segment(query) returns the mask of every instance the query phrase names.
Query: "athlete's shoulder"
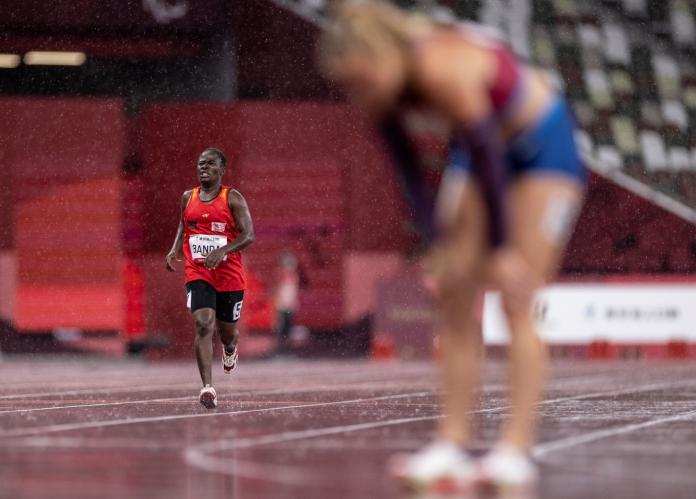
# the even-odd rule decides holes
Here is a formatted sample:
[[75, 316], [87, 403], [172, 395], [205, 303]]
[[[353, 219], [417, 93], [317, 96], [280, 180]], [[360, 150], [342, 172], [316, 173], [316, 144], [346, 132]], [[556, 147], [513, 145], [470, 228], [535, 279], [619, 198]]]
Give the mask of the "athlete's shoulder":
[[228, 188], [228, 199], [230, 203], [235, 202], [245, 202], [245, 198], [244, 197], [239, 190], [232, 188]]
[[191, 200], [196, 189], [195, 187], [194, 189], [190, 189], [183, 192], [181, 199], [181, 203], [184, 208], [189, 204]]

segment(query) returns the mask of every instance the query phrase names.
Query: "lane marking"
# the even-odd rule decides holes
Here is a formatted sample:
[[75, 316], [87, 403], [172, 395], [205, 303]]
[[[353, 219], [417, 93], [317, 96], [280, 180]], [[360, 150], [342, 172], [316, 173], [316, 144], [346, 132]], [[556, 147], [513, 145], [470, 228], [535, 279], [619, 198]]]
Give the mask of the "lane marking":
[[[0, 373], [5, 381], [12, 386], [16, 384], [15, 380], [22, 380], [32, 376], [32, 382], [21, 387], [29, 387], [48, 382], [55, 382], [60, 373], [68, 373], [72, 376], [83, 374], [91, 379], [112, 379], [116, 377], [132, 379], [140, 379], [144, 376], [151, 376], [153, 373], [164, 379], [170, 379], [172, 375], [179, 374], [184, 370], [194, 373], [196, 369], [195, 363], [183, 363], [179, 365], [169, 364], [162, 366], [125, 365], [118, 369], [110, 369], [74, 368], [66, 369], [64, 364], [50, 367], [50, 372], [41, 372], [37, 373], [34, 367], [25, 371], [3, 369], [0, 362]], [[344, 362], [313, 364], [305, 361], [294, 363], [262, 363], [248, 362], [241, 365], [237, 377], [255, 378], [259, 370], [269, 374], [275, 374], [280, 371], [284, 374], [289, 373], [300, 376], [336, 374], [342, 375], [385, 374], [393, 373], [393, 366], [386, 365], [382, 366], [366, 364], [348, 364]], [[432, 371], [436, 368], [435, 364], [424, 362], [409, 362], [409, 372]], [[263, 368], [256, 371], [253, 370], [258, 367]]]
[[[22, 393], [0, 396], [0, 400], [27, 399], [37, 397], [47, 397], [61, 395], [79, 395], [91, 393], [104, 394], [132, 391], [142, 391], [166, 389], [170, 388], [185, 389], [198, 389], [200, 384], [192, 380], [176, 383], [159, 385], [127, 386], [101, 387], [62, 391], [31, 393]], [[383, 381], [377, 380], [367, 380], [363, 381], [355, 381], [338, 385], [321, 385], [316, 388], [330, 388], [334, 386], [342, 387], [347, 386], [358, 386], [367, 383], [380, 383]], [[279, 393], [295, 387], [290, 385], [286, 387], [273, 389]], [[218, 384], [224, 389], [233, 389], [232, 384], [224, 383]], [[244, 385], [244, 380], [235, 379], [235, 385], [239, 384]], [[249, 393], [253, 390], [244, 390], [236, 393]]]
[[[248, 438], [232, 439], [222, 439], [205, 443], [184, 450], [184, 459], [190, 464], [206, 471], [244, 476], [244, 468], [234, 468], [238, 462], [235, 458], [215, 457], [211, 453], [245, 449], [266, 445], [282, 443], [330, 435], [341, 434], [357, 431], [424, 421], [431, 421], [443, 418], [442, 414], [436, 415], [394, 419], [349, 425], [345, 425], [316, 429], [310, 429], [277, 433]], [[633, 393], [638, 393], [687, 384], [690, 383], [687, 381], [675, 383], [667, 382], [649, 384], [638, 387], [544, 400], [536, 405], [541, 405], [603, 397], [613, 397]], [[275, 481], [274, 475], [263, 474], [261, 465], [257, 465], [259, 473], [253, 472], [247, 478], [263, 479], [267, 481]], [[470, 414], [490, 413], [504, 411], [512, 406], [505, 406], [471, 411]], [[688, 414], [696, 416], [696, 411]]]
[[[324, 385], [315, 387], [293, 388], [280, 388], [269, 390], [258, 390], [236, 391], [230, 394], [226, 394], [225, 390], [220, 392], [224, 395], [229, 395], [230, 397], [274, 395], [279, 394], [288, 394], [311, 393], [341, 390], [345, 389], [352, 390], [366, 390], [373, 389], [383, 391], [393, 390], [399, 388], [403, 388], [403, 383], [386, 384], [386, 383], [369, 381], [362, 383], [354, 383], [335, 385]], [[0, 410], [0, 415], [30, 412], [36, 412], [67, 409], [73, 409], [136, 404], [152, 402], [160, 402], [186, 400], [197, 401], [197, 395], [189, 395], [180, 397], [149, 399], [130, 401], [126, 401], [64, 405], [60, 405], [32, 408], [20, 409]], [[255, 400], [235, 400], [235, 402], [264, 402]], [[438, 392], [432, 392], [434, 396], [438, 396]], [[491, 387], [495, 390], [496, 386]]]
[[[422, 416], [411, 418], [404, 418], [351, 425], [339, 426], [317, 429], [310, 429], [273, 434], [237, 440], [235, 444], [225, 440], [218, 440], [205, 443], [200, 446], [217, 451], [222, 450], [237, 449], [263, 445], [270, 443], [278, 443], [297, 439], [297, 435], [302, 435], [302, 438], [311, 438], [327, 434], [344, 433], [376, 427], [407, 423], [413, 421], [435, 420], [445, 416], [441, 414], [427, 416]], [[666, 382], [647, 385], [635, 388], [593, 393], [575, 396], [563, 397], [541, 401], [536, 405], [543, 405], [608, 396], [612, 397], [632, 393], [637, 393], [688, 383], [684, 382], [675, 384]], [[500, 412], [511, 408], [513, 406], [507, 405], [499, 407], [470, 411], [471, 415], [476, 414]]]
[[[103, 393], [115, 393], [127, 391], [141, 391], [154, 390], [174, 387], [184, 389], [190, 387], [198, 387], [199, 385], [196, 381], [192, 380], [187, 379], [176, 383], [158, 385], [128, 386], [122, 385], [58, 391], [49, 391], [34, 393], [20, 393], [0, 395], [0, 400], [26, 399], [37, 397], [46, 397], [62, 395], [78, 395], [96, 392]], [[361, 382], [359, 378], [374, 372], [367, 370], [357, 372], [352, 371], [346, 376], [341, 376], [337, 381], [342, 382], [346, 385], [345, 381], [351, 381], [352, 385], [363, 383], [378, 383], [382, 380], [371, 377]], [[342, 372], [335, 371], [320, 372], [314, 371], [286, 373], [290, 377], [301, 378], [305, 381], [309, 378], [315, 377], [324, 380], [328, 374], [336, 375]], [[238, 376], [233, 379], [235, 385], [243, 385], [247, 380], [242, 376]], [[264, 376], [268, 373], [262, 372], [260, 373], [248, 373], [248, 378], [255, 381], [260, 375]], [[220, 383], [224, 389], [229, 387], [229, 383]], [[393, 381], [393, 373], [384, 381]], [[419, 378], [418, 373], [411, 372], [414, 378]], [[275, 389], [282, 393], [285, 388]], [[171, 377], [164, 377], [161, 379], [171, 379]], [[350, 373], [356, 375], [351, 377]], [[329, 387], [331, 385], [320, 385]]]
[[[377, 381], [367, 381], [363, 383], [354, 383], [334, 385], [326, 385], [297, 389], [280, 388], [271, 390], [249, 391], [237, 391], [231, 396], [251, 396], [298, 393], [308, 393], [324, 391], [333, 391], [343, 389], [368, 389], [372, 388], [384, 391], [403, 387], [403, 382], [389, 384]], [[134, 405], [152, 402], [154, 403], [185, 400], [195, 401], [196, 397], [193, 395], [188, 396], [125, 401], [64, 405], [60, 405], [32, 408], [20, 409], [0, 410], [0, 416], [12, 414], [50, 411], [59, 410], [104, 407], [126, 405]], [[508, 384], [497, 384], [493, 385], [486, 385], [482, 386], [483, 393], [508, 389]], [[554, 387], [549, 389], [559, 389], [568, 388], [565, 380], [560, 380], [558, 388]], [[509, 405], [499, 408], [485, 410], [482, 412], [492, 412], [509, 408]], [[439, 392], [433, 390], [433, 396], [439, 396]], [[585, 397], [594, 395], [594, 394], [580, 396]], [[171, 385], [179, 387], [181, 385]]]
[[387, 400], [392, 400], [409, 397], [432, 396], [432, 391], [421, 392], [353, 399], [338, 401], [312, 403], [257, 409], [189, 414], [119, 419], [76, 423], [61, 424], [30, 428], [21, 428], [0, 432], [0, 437], [11, 437], [37, 435], [67, 431], [137, 424], [207, 417], [215, 417], [257, 413], [314, 407], [329, 406]]
[[[286, 432], [259, 437], [234, 440], [225, 440], [209, 442], [198, 446], [186, 449], [184, 453], [184, 458], [189, 464], [205, 471], [288, 484], [299, 484], [306, 480], [306, 473], [286, 467], [245, 462], [232, 458], [226, 458], [214, 457], [208, 454], [228, 450], [236, 450], [274, 443], [278, 443], [338, 434], [436, 419], [444, 417], [441, 415], [397, 419], [324, 428]], [[273, 469], [273, 473], [267, 473]]]
[[533, 447], [531, 451], [533, 457], [538, 459], [554, 452], [616, 436], [641, 430], [647, 428], [679, 421], [684, 421], [692, 419], [696, 419], [696, 411], [691, 411], [671, 416], [655, 419], [641, 423], [636, 423], [594, 431], [553, 441], [544, 442]]
[[24, 409], [0, 410], [0, 415], [6, 414], [23, 413], [39, 412], [70, 409], [90, 408], [129, 405], [134, 405], [148, 403], [154, 403], [174, 401], [187, 400], [195, 401], [197, 399], [193, 396], [181, 396], [183, 397], [162, 398], [113, 402], [82, 404], [33, 408]]
[[[0, 436], [19, 436], [23, 434], [50, 433], [77, 429], [124, 425], [159, 421], [276, 411], [309, 407], [325, 406], [381, 400], [395, 399], [416, 396], [435, 396], [435, 392], [428, 391], [397, 395], [318, 403], [219, 413], [188, 414], [145, 418], [137, 418], [62, 425], [54, 425], [42, 428], [19, 429], [15, 432], [6, 432]], [[443, 415], [435, 415], [409, 418], [404, 418], [328, 428], [303, 430], [240, 440], [236, 443], [244, 447], [235, 447], [233, 442], [225, 442], [224, 450], [235, 448], [244, 448], [286, 441], [312, 438], [326, 435], [346, 433], [380, 427], [407, 424], [415, 422], [439, 419]], [[696, 411], [615, 429], [605, 430], [579, 437], [564, 440], [564, 447], [575, 445], [607, 437], [677, 420], [686, 419], [696, 416]], [[607, 396], [614, 396], [688, 384], [688, 382], [676, 383], [663, 382], [632, 388], [551, 399], [540, 402], [539, 405]], [[204, 469], [210, 468], [210, 471], [220, 472], [220, 458], [205, 455], [207, 451], [215, 451], [204, 446], [186, 449], [187, 461], [191, 453], [192, 464]], [[263, 476], [268, 480], [267, 467], [253, 463], [240, 462], [242, 469], [236, 468], [237, 473], [246, 469], [245, 475], [257, 475], [263, 471]], [[474, 412], [493, 412], [507, 410], [510, 406], [479, 410]], [[582, 438], [582, 442], [570, 444], [569, 440], [576, 440]], [[558, 445], [560, 441], [548, 443]], [[545, 444], [539, 444], [542, 451]], [[252, 473], [255, 468], [259, 473]]]
[[[211, 417], [235, 414], [245, 414], [251, 412], [265, 412], [275, 410], [285, 410], [291, 408], [299, 408], [325, 406], [343, 403], [355, 403], [359, 401], [380, 400], [386, 398], [403, 398], [409, 396], [438, 395], [434, 392], [426, 391], [410, 394], [396, 395], [368, 398], [353, 399], [349, 401], [322, 402], [251, 410], [243, 411], [230, 411], [210, 413], [184, 414], [179, 415], [159, 416], [144, 418], [130, 418], [98, 421], [78, 423], [70, 423], [31, 428], [20, 428], [0, 433], [0, 437], [6, 437], [41, 434], [42, 432], [49, 433], [101, 427], [105, 427], [143, 423], [203, 417]], [[575, 396], [544, 400], [537, 405], [543, 405], [567, 401], [588, 399], [603, 396], [615, 396], [630, 393], [637, 393], [661, 388], [669, 386], [678, 386], [682, 384], [688, 384], [688, 382], [676, 383], [663, 382], [634, 388], [604, 392], [597, 392]], [[511, 409], [510, 405], [474, 411], [475, 414], [482, 413], [493, 413]], [[249, 395], [259, 395], [259, 392], [250, 392]]]
[[[65, 396], [89, 394], [95, 392], [102, 394], [111, 394], [127, 392], [155, 390], [173, 388], [182, 389], [194, 389], [199, 385], [187, 378], [176, 383], [144, 386], [124, 386], [120, 385], [112, 386], [31, 393], [19, 393], [0, 395], [0, 400], [27, 399], [37, 397]], [[308, 375], [325, 378], [327, 374], [334, 375], [343, 373], [361, 376], [371, 374], [389, 375], [385, 381], [393, 380], [394, 370], [394, 365], [376, 366], [367, 364], [368, 368], [356, 369], [348, 364], [341, 364], [337, 366], [323, 362], [319, 362], [310, 369], [290, 372], [293, 377], [301, 377], [305, 380]], [[574, 380], [590, 382], [618, 372], [624, 372], [618, 368], [598, 373], [594, 372], [590, 375], [582, 373], [565, 376], [554, 376], [547, 389], [554, 389], [556, 382], [560, 388], [566, 387], [562, 382]], [[438, 369], [438, 365], [427, 362], [408, 362], [409, 374], [414, 373], [414, 369], [422, 370], [429, 374], [435, 374]], [[249, 379], [255, 381], [260, 373], [242, 371], [235, 378], [235, 385], [243, 385]], [[287, 371], [287, 367], [279, 364], [264, 364], [260, 374], [272, 373], [277, 370]], [[148, 374], [147, 368], [142, 371], [133, 375], [137, 380]], [[173, 366], [168, 363], [165, 367], [177, 373], [180, 369], [179, 365]], [[361, 383], [381, 383], [379, 379], [372, 378]], [[494, 387], [504, 389], [508, 384], [502, 383]], [[277, 393], [287, 391], [289, 387], [277, 389]], [[123, 371], [113, 371], [113, 375], [123, 374]], [[290, 366], [305, 367], [306, 363]], [[188, 364], [182, 364], [181, 368], [193, 366]], [[101, 371], [100, 374], [111, 373], [112, 371]], [[171, 379], [171, 376], [164, 376], [160, 379]], [[321, 370], [325, 365], [330, 371]], [[341, 380], [345, 382], [346, 376], [341, 376]], [[275, 393], [269, 389], [266, 394]], [[685, 369], [680, 368], [675, 369], [680, 372]], [[161, 373], [163, 369], [159, 369], [155, 372]], [[322, 384], [330, 390], [330, 386]], [[36, 386], [36, 382], [29, 386]], [[153, 378], [148, 378], [151, 383]], [[247, 391], [237, 393], [247, 393]]]
[[[179, 384], [173, 384], [150, 386], [123, 386], [100, 388], [80, 389], [74, 390], [46, 392], [16, 394], [0, 396], [0, 400], [28, 399], [38, 397], [81, 395], [92, 393], [101, 394], [106, 394], [124, 392], [129, 392], [152, 391], [160, 389], [173, 388], [178, 388], [185, 389], [180, 382]], [[193, 381], [190, 386], [194, 386]]]
[[99, 438], [99, 439], [79, 437], [60, 437], [40, 436], [38, 437], [27, 437], [23, 438], [19, 441], [12, 443], [14, 448], [21, 447], [33, 447], [44, 449], [51, 447], [56, 448], [79, 449], [108, 449], [112, 450], [116, 449], [153, 450], [153, 451], [165, 449], [176, 450], [180, 450], [183, 445], [169, 440], [159, 441], [155, 441], [137, 438]]
[[[667, 388], [672, 388], [696, 383], [693, 379], [688, 381], [674, 382], [667, 382], [655, 383], [632, 388], [628, 388], [610, 391], [599, 391], [586, 394], [542, 400], [535, 405], [539, 406], [553, 404], [561, 402], [583, 400], [607, 396], [614, 397], [628, 394], [639, 393]], [[493, 413], [513, 408], [512, 404], [499, 407], [474, 411], [472, 414], [485, 413]]]
[[[333, 385], [323, 385], [312, 387], [293, 388], [288, 387], [265, 390], [247, 390], [235, 391], [233, 395], [270, 395], [282, 393], [300, 393], [324, 391], [332, 391], [342, 389], [368, 389], [372, 388], [382, 390], [394, 389], [403, 387], [403, 382], [395, 382], [388, 384], [383, 381], [371, 379], [367, 381]], [[57, 395], [82, 395], [96, 392], [100, 395], [124, 392], [137, 392], [170, 388], [176, 388], [182, 390], [194, 389], [198, 386], [191, 382], [192, 388], [187, 387], [186, 383], [133, 387], [116, 387], [104, 389], [86, 389], [57, 392], [49, 392], [30, 394], [20, 394], [0, 396], [0, 399], [19, 399]], [[57, 406], [51, 406], [36, 408], [0, 410], [0, 415], [27, 412], [36, 412], [53, 410], [86, 408], [106, 406], [113, 406], [144, 403], [148, 401], [127, 401], [123, 402], [109, 402], [88, 404]], [[604, 377], [606, 372], [592, 376], [577, 375], [564, 377], [558, 377], [547, 386], [546, 390], [559, 389], [569, 389], [568, 381], [590, 382]], [[485, 392], [509, 389], [508, 383], [497, 384], [485, 385], [481, 388]], [[151, 399], [152, 402], [171, 401], [191, 399], [196, 399], [193, 395], [171, 398]], [[434, 395], [439, 395], [439, 391], [433, 390]]]

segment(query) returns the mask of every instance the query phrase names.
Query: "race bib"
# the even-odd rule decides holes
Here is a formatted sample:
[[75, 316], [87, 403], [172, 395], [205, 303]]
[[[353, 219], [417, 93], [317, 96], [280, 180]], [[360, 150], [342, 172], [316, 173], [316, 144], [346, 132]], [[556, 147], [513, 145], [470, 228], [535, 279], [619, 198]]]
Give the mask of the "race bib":
[[[194, 262], [197, 261], [199, 262], [205, 260], [208, 254], [214, 250], [227, 245], [227, 237], [219, 235], [191, 235], [189, 238], [189, 242], [192, 258]], [[225, 256], [223, 260], [227, 260], [227, 256]]]

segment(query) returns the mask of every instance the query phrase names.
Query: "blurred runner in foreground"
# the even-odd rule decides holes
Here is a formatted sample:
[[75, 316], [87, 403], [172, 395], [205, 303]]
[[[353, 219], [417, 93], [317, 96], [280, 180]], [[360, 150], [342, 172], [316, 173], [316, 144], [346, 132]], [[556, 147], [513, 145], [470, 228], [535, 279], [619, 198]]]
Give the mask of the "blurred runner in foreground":
[[[411, 489], [434, 491], [468, 491], [479, 485], [501, 489], [533, 490], [538, 472], [526, 453], [535, 438], [536, 409], [544, 382], [547, 352], [538, 336], [531, 312], [535, 291], [553, 277], [582, 201], [586, 175], [574, 142], [574, 120], [564, 98], [555, 91], [539, 71], [518, 61], [504, 43], [480, 26], [472, 24], [441, 24], [423, 15], [407, 13], [382, 1], [341, 3], [319, 42], [318, 54], [323, 72], [343, 87], [351, 101], [378, 122], [423, 236], [433, 244], [427, 262], [427, 277], [433, 286], [439, 312], [439, 334], [444, 361], [444, 417], [440, 422], [436, 439], [418, 453], [392, 460], [393, 470]], [[472, 437], [471, 418], [482, 358], [482, 338], [473, 313], [478, 294], [489, 285], [500, 290], [511, 335], [509, 350], [511, 414], [499, 440], [489, 454], [477, 463], [465, 450]], [[417, 109], [435, 112], [448, 123], [451, 134], [451, 154], [436, 203], [431, 203], [424, 189], [416, 152], [402, 125], [403, 112]]]
[[185, 274], [187, 297], [187, 305], [191, 312], [195, 327], [195, 351], [203, 387], [199, 395], [200, 403], [209, 409], [217, 407], [217, 395], [212, 385], [213, 336], [217, 328], [223, 347], [222, 361], [224, 373], [231, 373], [236, 367], [238, 359], [237, 344], [239, 334], [236, 323], [240, 319], [245, 287], [244, 271], [240, 251], [250, 245], [254, 240], [253, 224], [246, 201], [238, 191], [221, 184], [226, 168], [226, 158], [222, 152], [214, 148], [207, 148], [200, 156], [197, 163], [197, 174], [200, 186], [184, 192], [182, 197], [180, 222], [172, 248], [166, 257], [166, 266], [169, 271], [174, 272], [173, 260], [180, 260], [182, 249], [186, 259]]

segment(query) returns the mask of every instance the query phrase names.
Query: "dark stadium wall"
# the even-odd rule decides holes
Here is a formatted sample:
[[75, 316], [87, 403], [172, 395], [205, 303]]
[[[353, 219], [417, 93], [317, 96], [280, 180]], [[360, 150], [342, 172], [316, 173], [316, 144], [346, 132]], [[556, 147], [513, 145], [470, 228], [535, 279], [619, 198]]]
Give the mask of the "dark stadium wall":
[[13, 157], [12, 150], [16, 141], [15, 130], [22, 102], [18, 100], [3, 99], [0, 108], [0, 126], [2, 131], [0, 135], [0, 172], [2, 176], [0, 180], [0, 252], [14, 249], [14, 238], [13, 209], [15, 201], [14, 174], [14, 168], [12, 168]]
[[[245, 168], [259, 168], [261, 163], [340, 164], [343, 180], [345, 249], [359, 251], [397, 250], [403, 247], [407, 235], [403, 227], [404, 206], [379, 145], [370, 136], [370, 130], [360, 118], [342, 105], [248, 102], [236, 105], [180, 104], [150, 106], [146, 111], [143, 120], [143, 151], [144, 177], [156, 180], [146, 185], [145, 231], [144, 242], [147, 251], [160, 252], [168, 250], [178, 215], [178, 205], [182, 191], [196, 184], [195, 161], [202, 148], [215, 144], [227, 153], [229, 165], [226, 181], [236, 185], [247, 173]], [[288, 190], [284, 195], [302, 195]], [[278, 176], [280, 184], [289, 179]], [[255, 200], [248, 199], [253, 210]]]
[[592, 174], [585, 204], [565, 255], [562, 273], [569, 277], [575, 274], [649, 274], [696, 273], [696, 226], [600, 176]]
[[319, 32], [316, 27], [288, 11], [266, 0], [236, 2], [232, 3], [232, 29], [236, 51], [239, 92], [240, 99], [259, 98], [286, 99], [315, 99], [336, 96], [337, 92], [331, 89], [317, 71], [314, 59], [314, 45]]
[[126, 28], [131, 30], [158, 29], [164, 31], [187, 30], [204, 30], [224, 22], [227, 5], [225, 0], [198, 0], [188, 3], [185, 15], [169, 18], [167, 22], [157, 22], [151, 10], [144, 8], [142, 0], [104, 0], [97, 2], [90, 0], [77, 0], [50, 2], [42, 0], [4, 0], [0, 5], [0, 25], [8, 29], [27, 29], [28, 25], [35, 29], [46, 28], [55, 30], [58, 25], [62, 28], [91, 28], [105, 31], [117, 28]]
[[1, 109], [7, 114], [0, 122], [3, 170], [10, 173], [12, 181], [4, 190], [9, 195], [3, 206], [3, 219], [13, 234], [11, 246], [14, 250], [14, 266], [6, 262], [4, 266], [15, 269], [16, 299], [13, 316], [16, 325], [25, 332], [60, 327], [76, 327], [88, 330], [121, 330], [122, 326], [121, 172], [126, 150], [125, 119], [122, 102], [117, 100], [29, 99], [3, 99]]

